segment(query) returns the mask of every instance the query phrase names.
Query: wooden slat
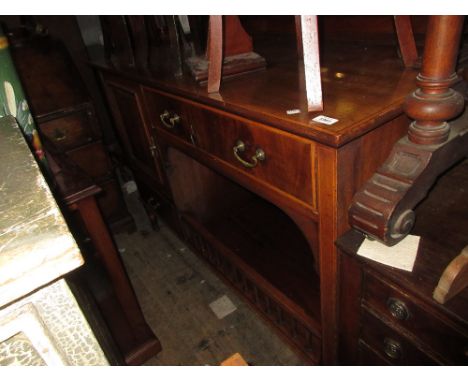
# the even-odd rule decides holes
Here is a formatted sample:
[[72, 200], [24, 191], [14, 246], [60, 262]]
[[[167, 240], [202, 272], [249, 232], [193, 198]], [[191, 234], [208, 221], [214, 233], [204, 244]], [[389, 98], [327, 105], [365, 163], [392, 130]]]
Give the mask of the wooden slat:
[[319, 53], [318, 26], [317, 24], [317, 16], [301, 16], [302, 39], [303, 47], [303, 55], [305, 75], [308, 112], [323, 110], [320, 68]]
[[394, 16], [394, 20], [401, 54], [405, 67], [416, 67], [418, 59], [418, 54], [413, 33], [410, 16]]
[[208, 85], [207, 87], [208, 93], [215, 93], [219, 92], [221, 78], [222, 66], [222, 53], [223, 45], [222, 22], [222, 16], [210, 16], [209, 25], [209, 58], [208, 81]]

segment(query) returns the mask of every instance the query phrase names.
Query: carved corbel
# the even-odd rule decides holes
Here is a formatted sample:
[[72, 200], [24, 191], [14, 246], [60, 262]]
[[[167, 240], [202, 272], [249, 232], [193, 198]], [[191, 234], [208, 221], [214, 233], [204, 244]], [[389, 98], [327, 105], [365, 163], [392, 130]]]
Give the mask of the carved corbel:
[[390, 246], [402, 240], [412, 229], [415, 219], [414, 208], [427, 194], [439, 175], [468, 154], [468, 114], [466, 113], [455, 119], [464, 110], [464, 97], [450, 87], [458, 80], [455, 70], [455, 66], [463, 23], [463, 16], [431, 16], [429, 22], [421, 72], [417, 77], [418, 89], [408, 96], [405, 102], [405, 113], [415, 121], [410, 124], [407, 135], [398, 141], [386, 161], [355, 195], [349, 210], [349, 221], [352, 227]]

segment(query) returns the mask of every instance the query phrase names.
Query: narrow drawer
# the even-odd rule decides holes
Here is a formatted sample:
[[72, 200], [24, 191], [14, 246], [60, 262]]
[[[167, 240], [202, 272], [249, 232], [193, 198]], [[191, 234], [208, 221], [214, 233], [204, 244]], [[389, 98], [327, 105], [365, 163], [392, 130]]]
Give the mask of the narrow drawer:
[[437, 363], [407, 339], [375, 317], [363, 308], [361, 323], [361, 340], [369, 346], [382, 359], [394, 365], [435, 365]]
[[315, 195], [315, 146], [312, 142], [246, 119], [205, 107], [192, 107], [190, 111], [197, 146], [213, 155], [251, 175], [295, 197], [316, 208]]
[[89, 143], [97, 138], [94, 114], [90, 108], [83, 108], [83, 109], [60, 113], [56, 113], [55, 115], [41, 118], [38, 122], [41, 133], [47, 137], [57, 147], [64, 150], [67, 150]]
[[387, 319], [411, 333], [423, 343], [429, 346], [448, 364], [468, 364], [468, 337], [462, 328], [458, 328], [455, 324], [451, 325], [449, 320], [439, 317], [439, 313], [416, 297], [402, 290], [395, 285], [378, 278], [373, 272], [365, 272], [363, 296], [363, 304], [369, 307]]
[[144, 89], [144, 99], [147, 106], [148, 113], [150, 114], [151, 127], [154, 129], [161, 129], [169, 132], [172, 134], [194, 144], [192, 131], [186, 103], [177, 99], [149, 89]]

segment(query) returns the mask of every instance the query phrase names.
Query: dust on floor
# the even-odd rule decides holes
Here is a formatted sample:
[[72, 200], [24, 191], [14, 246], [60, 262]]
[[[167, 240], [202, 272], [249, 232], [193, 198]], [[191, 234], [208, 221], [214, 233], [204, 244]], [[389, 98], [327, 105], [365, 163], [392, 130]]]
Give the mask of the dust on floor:
[[234, 353], [240, 353], [250, 365], [304, 365], [303, 361], [290, 348], [263, 320], [200, 259], [187, 248], [167, 226], [162, 225], [159, 231], [154, 231], [147, 235], [137, 232], [116, 234], [115, 239], [147, 321], [150, 326], [161, 341], [163, 349], [158, 355], [147, 361], [145, 365], [169, 365], [173, 366], [186, 365], [218, 365]]

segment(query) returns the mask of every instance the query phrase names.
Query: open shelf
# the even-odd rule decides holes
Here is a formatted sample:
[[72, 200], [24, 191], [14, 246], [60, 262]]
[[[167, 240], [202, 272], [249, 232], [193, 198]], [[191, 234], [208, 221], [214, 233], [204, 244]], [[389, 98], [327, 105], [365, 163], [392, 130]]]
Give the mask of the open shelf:
[[320, 310], [319, 293], [319, 279], [314, 270], [313, 257], [306, 241], [295, 225], [280, 209], [261, 198], [252, 194], [251, 198], [240, 205], [235, 205], [223, 215], [206, 224], [206, 228], [221, 242], [238, 256], [243, 261], [288, 297], [305, 310], [307, 314], [318, 318]]
[[[320, 280], [314, 269], [314, 258], [308, 242], [294, 222], [278, 207], [199, 163], [171, 147], [169, 155], [171, 170], [170, 181], [176, 206], [181, 213], [182, 229], [184, 237], [194, 251], [203, 258], [253, 306], [294, 345], [314, 363], [318, 363], [321, 345], [320, 302]], [[190, 188], [181, 186], [190, 183]]]

